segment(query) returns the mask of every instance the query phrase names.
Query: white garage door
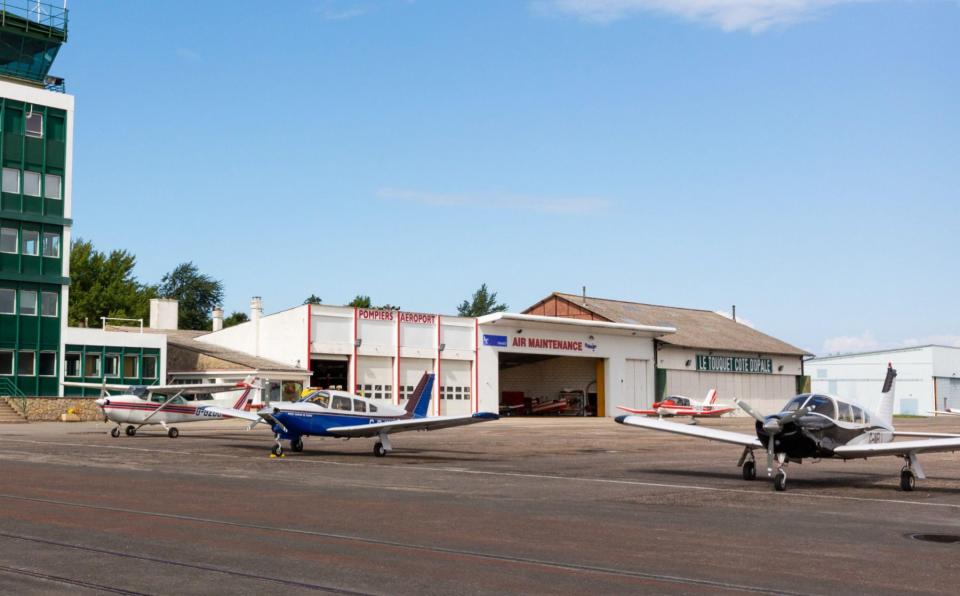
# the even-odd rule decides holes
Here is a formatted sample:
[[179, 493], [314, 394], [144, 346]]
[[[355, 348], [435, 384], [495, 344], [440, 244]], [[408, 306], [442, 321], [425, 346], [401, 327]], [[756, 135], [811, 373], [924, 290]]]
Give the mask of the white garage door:
[[936, 378], [936, 392], [938, 404], [937, 405], [938, 409], [946, 407], [955, 408], [960, 408], [960, 379], [952, 378]]
[[364, 397], [382, 400], [392, 400], [393, 392], [392, 372], [393, 368], [391, 358], [387, 357], [359, 356], [357, 363], [357, 384], [355, 393]]
[[622, 405], [632, 408], [641, 409], [650, 407], [652, 404], [648, 390], [647, 373], [648, 360], [641, 360], [627, 359], [624, 378], [624, 392], [622, 398]]
[[440, 409], [440, 415], [466, 415], [471, 413], [471, 361], [445, 360], [441, 362]]
[[[400, 361], [400, 403], [401, 407], [405, 405], [407, 399], [414, 390], [419, 382], [424, 372], [433, 372], [433, 360], [429, 359], [411, 358], [402, 358]], [[437, 409], [436, 403], [431, 402], [431, 406], [430, 410], [431, 415], [436, 415]]]

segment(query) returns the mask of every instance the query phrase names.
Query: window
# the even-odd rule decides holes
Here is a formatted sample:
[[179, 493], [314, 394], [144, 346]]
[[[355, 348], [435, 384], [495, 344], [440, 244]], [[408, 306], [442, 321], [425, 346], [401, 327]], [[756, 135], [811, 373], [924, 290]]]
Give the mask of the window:
[[39, 357], [39, 376], [44, 376], [51, 377], [56, 376], [56, 352], [40, 352]]
[[0, 288], [0, 314], [15, 314], [15, 289]]
[[18, 232], [17, 228], [4, 227], [0, 229], [0, 252], [14, 254], [17, 252], [17, 246]]
[[85, 358], [84, 367], [85, 368], [84, 375], [87, 377], [100, 377], [100, 354], [87, 354]]
[[20, 177], [19, 170], [11, 168], [2, 168], [2, 192], [18, 194], [20, 193]]
[[130, 355], [124, 355], [123, 360], [123, 376], [128, 378], [137, 377], [138, 375], [138, 362], [139, 356], [135, 354]]
[[25, 132], [26, 136], [38, 138], [42, 138], [43, 134], [43, 115], [38, 112], [28, 112], [25, 121]]
[[9, 376], [13, 374], [13, 351], [0, 351], [0, 375], [5, 376]]
[[366, 404], [364, 401], [357, 399], [353, 399], [354, 412], [366, 412]]
[[53, 174], [45, 174], [44, 197], [51, 199], [62, 199], [62, 186], [61, 184], [62, 180], [61, 176]]
[[31, 376], [35, 375], [35, 359], [34, 352], [30, 351], [21, 351], [18, 356], [18, 375], [25, 376]]
[[27, 170], [23, 171], [23, 193], [26, 195], [39, 197], [41, 194], [41, 177], [40, 173]]
[[332, 409], [338, 410], [351, 411], [351, 399], [347, 397], [334, 395], [332, 401]]
[[148, 379], [152, 379], [157, 378], [157, 357], [152, 355], [145, 355], [143, 358], [143, 378]]
[[379, 410], [378, 409], [376, 405], [371, 403], [370, 405], [369, 403], [369, 412], [374, 413], [375, 413]]
[[43, 236], [43, 243], [42, 248], [43, 256], [47, 257], [60, 258], [60, 237], [59, 233], [53, 233], [45, 232]]
[[119, 376], [119, 355], [115, 354], [107, 354], [105, 358], [104, 369], [104, 375], [108, 377], [115, 377]]
[[20, 290], [20, 307], [19, 311], [21, 315], [32, 316], [36, 316], [37, 312], [37, 292], [33, 290]]
[[48, 317], [56, 317], [58, 308], [58, 294], [51, 292], [41, 292], [41, 316]]
[[22, 254], [25, 255], [37, 256], [39, 253], [39, 232], [35, 230], [23, 230], [22, 235]]
[[64, 367], [66, 377], [79, 377], [81, 373], [80, 368], [80, 363], [81, 355], [78, 353], [66, 353]]

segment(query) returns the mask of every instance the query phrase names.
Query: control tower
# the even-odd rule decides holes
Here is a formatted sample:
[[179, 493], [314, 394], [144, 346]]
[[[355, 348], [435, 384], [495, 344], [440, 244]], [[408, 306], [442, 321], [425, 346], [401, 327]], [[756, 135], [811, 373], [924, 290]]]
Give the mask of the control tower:
[[70, 244], [74, 97], [65, 94], [64, 80], [49, 74], [55, 59], [67, 39], [68, 21], [67, 5], [24, 0], [0, 0], [0, 206], [0, 395], [17, 396], [57, 395], [62, 375], [62, 338], [66, 327], [69, 292], [69, 248]]

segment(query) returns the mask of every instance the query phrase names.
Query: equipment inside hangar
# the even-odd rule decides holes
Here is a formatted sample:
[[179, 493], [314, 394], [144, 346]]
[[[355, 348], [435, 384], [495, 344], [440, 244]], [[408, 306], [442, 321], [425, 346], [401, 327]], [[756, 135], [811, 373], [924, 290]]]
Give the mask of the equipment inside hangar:
[[528, 415], [597, 416], [601, 410], [598, 406], [599, 389], [598, 380], [603, 378], [603, 358], [500, 352], [498, 356], [499, 361], [500, 413], [507, 416]]

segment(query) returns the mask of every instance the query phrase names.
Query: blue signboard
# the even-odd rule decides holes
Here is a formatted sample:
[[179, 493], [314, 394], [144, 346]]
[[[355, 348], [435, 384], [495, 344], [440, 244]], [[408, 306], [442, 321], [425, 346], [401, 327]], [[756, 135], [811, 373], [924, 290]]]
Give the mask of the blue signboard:
[[507, 347], [507, 336], [493, 335], [483, 334], [483, 346], [503, 347]]

